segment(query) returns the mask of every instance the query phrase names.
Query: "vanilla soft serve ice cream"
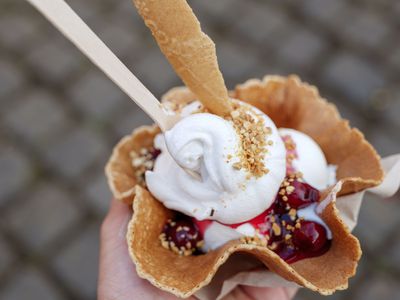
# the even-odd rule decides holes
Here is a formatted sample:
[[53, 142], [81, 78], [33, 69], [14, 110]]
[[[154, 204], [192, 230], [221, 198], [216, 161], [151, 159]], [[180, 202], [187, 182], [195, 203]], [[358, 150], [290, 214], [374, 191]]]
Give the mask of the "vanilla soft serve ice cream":
[[[163, 135], [158, 135], [154, 145], [162, 151], [155, 163], [153, 170], [146, 172], [146, 182], [151, 193], [167, 207], [176, 210], [200, 220], [208, 219], [230, 224], [246, 221], [254, 217], [269, 207], [274, 200], [286, 171], [286, 151], [277, 129], [270, 118], [255, 108], [245, 105], [253, 119], [260, 119], [269, 133], [265, 135], [262, 149], [253, 149], [257, 154], [265, 167], [265, 172], [258, 176], [253, 176], [248, 170], [240, 167], [243, 151], [245, 147], [238, 131], [233, 122], [215, 115], [206, 113], [197, 113], [184, 118]], [[245, 127], [250, 125], [246, 123]]]
[[285, 143], [287, 148], [288, 164], [288, 173], [293, 172], [301, 172], [303, 177], [304, 181], [316, 188], [321, 190], [336, 182], [335, 173], [335, 167], [328, 164], [323, 152], [317, 143], [309, 136], [297, 130], [285, 128], [279, 128], [279, 133]]

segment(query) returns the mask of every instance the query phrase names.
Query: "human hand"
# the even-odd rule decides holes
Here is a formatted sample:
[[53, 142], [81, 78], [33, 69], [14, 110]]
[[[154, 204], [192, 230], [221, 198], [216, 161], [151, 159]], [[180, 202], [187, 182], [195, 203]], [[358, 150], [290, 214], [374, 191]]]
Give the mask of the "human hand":
[[[179, 299], [171, 294], [160, 290], [152, 285], [146, 280], [139, 278], [135, 271], [135, 267], [130, 258], [126, 241], [126, 237], [127, 226], [132, 214], [130, 207], [115, 200], [112, 200], [109, 212], [104, 221], [101, 228], [100, 245], [99, 277], [98, 284], [98, 300], [128, 300], [137, 299], [144, 300], [157, 299], [174, 300]], [[297, 290], [296, 288], [261, 288], [246, 286], [239, 286], [223, 299], [225, 300], [266, 300], [270, 299], [277, 300], [289, 300], [293, 298]], [[195, 300], [195, 297], [190, 297], [189, 300]]]

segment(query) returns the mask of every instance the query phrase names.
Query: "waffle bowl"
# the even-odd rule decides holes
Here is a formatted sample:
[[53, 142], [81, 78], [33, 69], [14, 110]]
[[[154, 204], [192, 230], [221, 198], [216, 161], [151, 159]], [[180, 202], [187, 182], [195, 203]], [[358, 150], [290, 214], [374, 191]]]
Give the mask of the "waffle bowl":
[[[316, 88], [301, 82], [297, 76], [284, 77], [268, 76], [261, 81], [252, 79], [238, 86], [231, 93], [231, 97], [250, 103], [268, 115], [278, 127], [292, 128], [310, 135], [320, 146], [326, 156], [328, 163], [337, 165], [337, 184], [323, 191], [319, 207], [321, 216], [331, 229], [333, 236], [331, 248], [322, 256], [302, 260], [289, 265], [276, 254], [267, 248], [237, 240], [229, 242], [217, 249], [202, 255], [183, 257], [163, 248], [159, 240], [159, 235], [167, 219], [173, 217], [173, 212], [167, 209], [148, 192], [143, 185], [137, 185], [133, 175], [135, 171], [129, 160], [129, 152], [144, 147], [150, 146], [154, 137], [160, 131], [154, 126], [141, 127], [117, 144], [106, 167], [106, 172], [110, 186], [115, 197], [127, 203], [133, 202], [134, 213], [129, 226], [127, 237], [130, 254], [140, 276], [147, 279], [156, 286], [181, 297], [188, 297], [210, 282], [220, 266], [235, 252], [246, 253], [257, 258], [269, 269], [285, 279], [325, 295], [331, 294], [336, 290], [347, 288], [348, 279], [354, 275], [361, 252], [359, 243], [339, 217], [335, 204], [336, 196], [351, 194], [378, 185], [382, 180], [384, 175], [380, 165], [380, 159], [373, 147], [367, 142], [361, 132], [350, 127], [347, 120], [342, 120], [335, 106], [320, 97]], [[195, 96], [186, 88], [174, 88], [163, 97], [163, 103], [170, 108], [178, 110], [186, 104], [195, 100]]]

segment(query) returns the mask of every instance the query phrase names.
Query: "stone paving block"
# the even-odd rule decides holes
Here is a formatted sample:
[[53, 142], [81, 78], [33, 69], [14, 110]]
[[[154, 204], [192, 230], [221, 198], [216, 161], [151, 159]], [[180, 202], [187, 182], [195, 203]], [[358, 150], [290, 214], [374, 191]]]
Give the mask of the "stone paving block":
[[60, 292], [40, 270], [34, 267], [28, 266], [24, 268], [19, 270], [9, 281], [4, 290], [0, 291], [0, 299], [3, 300], [40, 299], [46, 299], [57, 300], [66, 299]]
[[[91, 26], [100, 22], [102, 17], [101, 15], [102, 1], [91, 1], [71, 0], [67, 0], [66, 2], [70, 5], [73, 10], [86, 22]], [[98, 18], [100, 20], [95, 20]]]
[[295, 67], [280, 62], [275, 56], [271, 57], [267, 50], [266, 52], [258, 56], [259, 58], [259, 63], [254, 69], [250, 70], [247, 77], [242, 79], [240, 82], [235, 82], [234, 84], [242, 83], [248, 79], [252, 78], [256, 78], [261, 79], [266, 75], [277, 75], [286, 76], [295, 73], [299, 75], [302, 80], [306, 79], [302, 72], [298, 72]]
[[392, 12], [394, 17], [396, 18], [396, 17], [400, 16], [400, 2], [394, 1], [396, 2], [390, 1], [391, 7], [392, 5], [391, 10]]
[[[11, 93], [22, 89], [25, 82], [25, 77], [24, 79], [23, 71], [20, 70], [16, 64], [11, 62], [11, 61], [0, 59], [0, 103], [5, 103], [11, 101], [12, 97]], [[1, 29], [1, 24], [0, 27]]]
[[346, 22], [341, 25], [345, 29], [342, 33], [351, 43], [355, 43], [362, 47], [365, 46], [373, 48], [375, 47], [377, 48], [382, 47], [383, 42], [385, 42], [390, 35], [390, 25], [387, 20], [383, 19], [377, 14], [372, 12], [368, 12], [361, 9], [356, 9], [358, 10], [353, 10], [351, 14], [350, 13], [346, 19]]
[[149, 125], [154, 123], [140, 108], [136, 106], [131, 108], [123, 115], [116, 118], [113, 126], [116, 131], [116, 135], [117, 141], [124, 136], [129, 134], [136, 128], [143, 125]]
[[92, 69], [74, 83], [69, 90], [69, 98], [82, 113], [91, 117], [104, 121], [108, 121], [113, 119], [115, 112], [121, 110], [121, 106], [125, 104], [128, 105], [131, 100], [121, 92], [119, 88], [110, 80], [96, 69]]
[[149, 90], [157, 97], [158, 97], [171, 87], [177, 85], [181, 85], [181, 81], [180, 81], [165, 57], [163, 55], [156, 44], [152, 43], [140, 56], [136, 56], [133, 62], [128, 67]]
[[232, 26], [233, 24], [237, 22], [237, 18], [241, 16], [243, 12], [246, 8], [245, 2], [238, 0], [221, 0], [217, 1], [208, 0], [204, 1], [191, 1], [189, 3], [197, 17], [198, 17], [201, 23], [203, 29], [209, 34], [212, 27], [212, 22], [214, 22], [220, 26], [225, 25], [228, 27]]
[[398, 139], [399, 133], [398, 129], [393, 127], [382, 126], [372, 127], [367, 136], [368, 139], [377, 150], [380, 155], [384, 157], [389, 155], [396, 154], [400, 152], [400, 139]]
[[108, 155], [104, 141], [100, 135], [88, 128], [83, 126], [75, 129], [61, 137], [54, 143], [48, 146], [44, 151], [44, 155], [46, 159], [55, 170], [64, 176], [71, 178], [75, 178], [88, 168], [90, 166], [99, 161], [105, 161]]
[[52, 34], [45, 38], [43, 38], [42, 42], [37, 44], [35, 48], [30, 51], [25, 58], [35, 73], [48, 82], [61, 84], [74, 72], [75, 72], [86, 59], [75, 47], [75, 46], [59, 34]]
[[[388, 63], [391, 67], [398, 68], [396, 69], [400, 71], [400, 43], [396, 43], [396, 46], [391, 49], [390, 48], [390, 53], [388, 56]], [[400, 13], [399, 14], [400, 16]]]
[[44, 90], [36, 89], [37, 90], [29, 89], [19, 99], [15, 99], [14, 102], [7, 107], [3, 117], [5, 126], [10, 130], [14, 132], [34, 145], [41, 146], [48, 143], [48, 140], [72, 125], [71, 119], [64, 109], [59, 103], [58, 95], [52, 94]]
[[188, 1], [193, 10], [196, 15], [202, 11], [207, 12], [207, 17], [216, 17], [220, 19], [229, 18], [229, 16], [233, 11], [237, 11], [239, 9], [243, 9], [243, 3], [239, 0], [222, 0], [217, 2], [215, 1], [205, 0], [207, 1]]
[[18, 149], [9, 145], [0, 144], [0, 206], [10, 199], [7, 198], [14, 193], [21, 191], [29, 184], [33, 177], [33, 171], [32, 166], [30, 162], [26, 156], [21, 153]]
[[[141, 34], [136, 29], [129, 20], [124, 21], [120, 20], [117, 24], [113, 18], [103, 29], [101, 29], [98, 33], [99, 36], [112, 51], [122, 60], [127, 56], [135, 56], [137, 52], [142, 46]], [[134, 9], [133, 5], [129, 3], [131, 5], [132, 15], [134, 14]]]
[[73, 203], [72, 195], [56, 184], [50, 182], [45, 184], [41, 184], [34, 190], [28, 193], [22, 200], [20, 204], [12, 207], [5, 217], [7, 221], [6, 225], [30, 250], [43, 252], [50, 245], [52, 241], [60, 237], [67, 229], [78, 221], [81, 215], [80, 209]]
[[257, 45], [266, 45], [271, 48], [279, 50], [281, 45], [288, 35], [288, 34], [294, 30], [296, 25], [287, 16], [284, 11], [282, 11], [270, 5], [255, 4], [247, 7], [242, 12], [243, 16], [239, 16], [239, 21], [234, 21], [232, 24], [234, 32], [232, 33], [235, 35], [236, 30], [243, 36], [245, 36]]
[[67, 285], [77, 293], [80, 297], [84, 297], [86, 299], [95, 299], [96, 295], [98, 266], [99, 236], [99, 224], [94, 224], [89, 227], [81, 230], [68, 246], [61, 251], [56, 257], [52, 258], [52, 266]]
[[362, 5], [370, 10], [376, 9], [380, 9], [384, 12], [389, 12], [386, 10], [393, 10], [395, 7], [397, 2], [396, 2], [389, 0], [373, 1], [375, 0], [361, 0], [363, 1], [358, 1], [359, 4], [363, 4]]
[[85, 188], [84, 195], [85, 199], [89, 204], [93, 211], [97, 213], [100, 217], [104, 217], [108, 210], [109, 206], [112, 196], [110, 190], [108, 186], [104, 172], [103, 168], [97, 173], [89, 176], [85, 184]]
[[343, 99], [334, 97], [335, 96], [327, 96], [326, 99], [330, 102], [334, 103], [337, 107], [342, 118], [349, 120], [351, 128], [352, 127], [353, 127], [357, 128], [363, 132], [365, 134], [369, 128], [368, 124], [366, 121], [362, 111], [358, 110], [347, 103]]
[[383, 111], [384, 115], [383, 117], [387, 118], [394, 124], [400, 128], [400, 87], [396, 87], [393, 92], [389, 92], [389, 97], [387, 105]]
[[379, 274], [379, 273], [372, 276], [368, 276], [368, 280], [363, 284], [361, 286], [357, 294], [350, 299], [359, 300], [366, 300], [389, 299], [400, 299], [400, 290], [399, 285], [400, 281], [385, 274]]
[[368, 105], [368, 102], [373, 93], [383, 86], [385, 81], [384, 75], [379, 67], [370, 62], [364, 60], [358, 57], [354, 54], [346, 53], [338, 53], [337, 55], [333, 56], [324, 68], [322, 75], [324, 81], [326, 85], [331, 86], [348, 97], [348, 101], [352, 102], [356, 105], [364, 106]]
[[[109, 23], [123, 27], [127, 32], [131, 32], [134, 34], [139, 36], [141, 32], [142, 33], [147, 33], [148, 31], [142, 19], [138, 13], [132, 1], [117, 1], [115, 4], [113, 1], [112, 5], [114, 9], [107, 12], [108, 21]], [[149, 34], [145, 34], [146, 37]]]
[[395, 237], [395, 238], [387, 252], [385, 256], [380, 259], [382, 259], [389, 265], [394, 269], [396, 269], [398, 272], [400, 269], [400, 250], [399, 252], [400, 246], [400, 239], [397, 237]]
[[305, 0], [298, 4], [299, 8], [308, 21], [316, 20], [328, 24], [326, 25], [337, 27], [340, 22], [344, 16], [343, 12], [348, 10], [349, 8], [347, 1], [343, 0], [330, 1], [318, 0]]
[[[24, 15], [19, 9], [18, 11], [7, 13], [9, 14], [2, 14], [0, 18], [0, 34], [1, 46], [11, 50], [14, 50], [18, 52], [23, 52], [34, 40], [37, 36], [38, 32], [40, 32], [40, 25], [44, 20], [37, 18], [39, 15], [37, 12], [33, 18], [31, 13]], [[27, 7], [29, 11], [33, 11], [33, 9], [27, 2], [23, 6]]]
[[252, 73], [254, 69], [258, 67], [257, 64], [258, 62], [255, 56], [256, 54], [252, 48], [246, 48], [239, 45], [228, 42], [220, 42], [217, 48], [218, 59], [221, 70], [228, 88], [233, 88], [235, 84], [244, 81], [253, 76]]
[[2, 235], [0, 235], [0, 276], [3, 274], [12, 263], [15, 259], [15, 257], [12, 250]]
[[318, 58], [326, 48], [325, 42], [323, 37], [311, 31], [300, 28], [293, 31], [289, 37], [285, 39], [284, 46], [277, 50], [279, 56], [282, 62], [289, 65], [294, 65], [300, 67], [304, 70], [311, 70], [316, 67], [316, 65], [318, 62]]
[[393, 231], [399, 223], [398, 212], [400, 208], [399, 200], [383, 200], [371, 195], [367, 194], [364, 199], [363, 204], [361, 208], [358, 225], [355, 229], [355, 234], [360, 240], [362, 247], [371, 251], [372, 252], [377, 251], [381, 244]]

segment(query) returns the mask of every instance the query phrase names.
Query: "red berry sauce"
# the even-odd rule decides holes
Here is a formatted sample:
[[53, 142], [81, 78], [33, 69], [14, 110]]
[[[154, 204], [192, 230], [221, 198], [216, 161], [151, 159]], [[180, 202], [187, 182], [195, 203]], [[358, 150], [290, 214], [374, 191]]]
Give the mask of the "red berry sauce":
[[149, 151], [150, 155], [151, 155], [151, 159], [154, 160], [161, 154], [161, 150], [157, 148], [152, 147]]
[[[324, 226], [316, 222], [304, 220], [298, 217], [297, 211], [319, 201], [320, 194], [318, 190], [306, 183], [302, 182], [300, 175], [294, 174], [287, 177], [283, 182], [275, 200], [271, 207], [261, 214], [250, 220], [242, 223], [226, 225], [235, 229], [241, 225], [249, 222], [257, 231], [260, 235], [264, 236], [267, 241], [267, 247], [275, 252], [288, 263], [292, 263], [301, 259], [313, 257], [322, 255], [329, 249], [331, 242], [327, 237], [327, 232]], [[194, 220], [202, 235], [213, 221], [208, 220], [202, 221]]]

